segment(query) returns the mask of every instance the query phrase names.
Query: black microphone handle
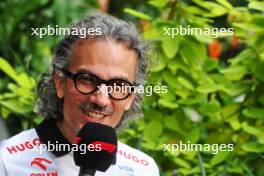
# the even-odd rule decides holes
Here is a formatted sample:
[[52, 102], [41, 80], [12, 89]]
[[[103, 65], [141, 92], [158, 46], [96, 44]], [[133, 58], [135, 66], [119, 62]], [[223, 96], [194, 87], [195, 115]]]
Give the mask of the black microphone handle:
[[96, 171], [94, 170], [89, 169], [82, 167], [80, 167], [79, 175], [77, 176], [94, 176]]

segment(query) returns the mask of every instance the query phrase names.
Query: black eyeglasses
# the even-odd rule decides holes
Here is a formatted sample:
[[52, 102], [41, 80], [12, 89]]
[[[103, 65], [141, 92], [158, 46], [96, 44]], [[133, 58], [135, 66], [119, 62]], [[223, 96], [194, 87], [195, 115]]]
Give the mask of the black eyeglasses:
[[116, 100], [123, 100], [130, 96], [133, 91], [134, 93], [135, 87], [135, 83], [131, 83], [128, 81], [121, 79], [116, 79], [104, 80], [95, 75], [91, 73], [73, 73], [67, 70], [63, 69], [57, 69], [60, 70], [66, 76], [72, 79], [74, 82], [76, 90], [84, 94], [89, 94], [93, 93], [99, 89], [100, 89], [100, 85], [103, 84], [107, 85], [107, 90], [110, 97]]

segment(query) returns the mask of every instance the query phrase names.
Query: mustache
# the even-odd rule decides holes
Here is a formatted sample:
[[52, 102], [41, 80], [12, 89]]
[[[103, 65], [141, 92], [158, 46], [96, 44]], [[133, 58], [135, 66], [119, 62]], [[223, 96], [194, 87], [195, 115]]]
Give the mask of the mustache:
[[113, 113], [113, 110], [107, 106], [105, 106], [103, 107], [95, 103], [81, 103], [79, 106], [80, 109], [95, 111], [101, 112], [102, 113], [107, 114], [109, 115]]

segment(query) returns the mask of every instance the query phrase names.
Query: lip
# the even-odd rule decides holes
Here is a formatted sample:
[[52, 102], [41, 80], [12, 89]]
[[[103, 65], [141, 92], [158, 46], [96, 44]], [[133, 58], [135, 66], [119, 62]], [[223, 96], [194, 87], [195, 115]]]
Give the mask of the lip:
[[[109, 115], [101, 112], [89, 110], [86, 110], [82, 109], [83, 117], [87, 122], [103, 123], [104, 119], [107, 119], [105, 118]], [[95, 113], [100, 114], [103, 116], [99, 118], [92, 117], [89, 115], [89, 111], [91, 113]]]

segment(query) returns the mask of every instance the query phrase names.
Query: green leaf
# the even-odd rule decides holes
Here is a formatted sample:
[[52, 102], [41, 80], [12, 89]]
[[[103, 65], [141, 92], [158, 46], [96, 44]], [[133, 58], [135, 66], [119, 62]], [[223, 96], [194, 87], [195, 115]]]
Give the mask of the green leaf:
[[201, 85], [197, 87], [197, 91], [201, 93], [207, 93], [205, 94], [209, 93], [219, 91], [223, 89], [223, 86], [221, 85], [217, 85], [215, 84], [211, 85], [207, 85], [203, 84], [205, 85]]
[[201, 110], [204, 114], [211, 113], [219, 112], [221, 110], [221, 106], [219, 102], [217, 101], [209, 101], [211, 102], [204, 103], [200, 105], [200, 112]]
[[148, 3], [156, 7], [161, 8], [165, 6], [169, 1], [170, 0], [150, 0]]
[[224, 118], [225, 116], [225, 118], [230, 116], [237, 112], [241, 106], [238, 104], [232, 104], [228, 105], [223, 108], [222, 109], [222, 114]]
[[219, 3], [228, 9], [231, 10], [233, 9], [233, 6], [226, 0], [217, 0], [218, 4]]
[[25, 114], [30, 112], [32, 111], [32, 107], [30, 106], [25, 106], [24, 104], [18, 103], [20, 102], [14, 99], [11, 99], [7, 101], [2, 101], [1, 100], [0, 105], [5, 107], [9, 109], [10, 111], [21, 114]]
[[252, 56], [254, 54], [251, 49], [246, 49], [244, 50], [238, 55], [236, 57], [229, 60], [227, 61], [231, 63], [231, 65], [237, 65], [242, 64], [240, 63], [246, 60]]
[[162, 58], [161, 57], [158, 61], [158, 63], [154, 63], [156, 64], [150, 68], [150, 71], [153, 72], [159, 72], [165, 68], [166, 67], [166, 63], [164, 62]]
[[4, 118], [2, 119], [7, 119], [9, 115], [11, 112], [10, 110], [2, 106], [1, 109], [1, 116]]
[[225, 74], [226, 77], [230, 80], [235, 80], [233, 81], [240, 80], [247, 72], [247, 67], [243, 66], [231, 66], [233, 67], [228, 67], [230, 68], [220, 70], [221, 73]]
[[251, 1], [248, 6], [249, 8], [257, 10], [264, 11], [264, 2], [255, 1]]
[[233, 23], [234, 26], [242, 29], [247, 31], [262, 32], [264, 30], [261, 26], [251, 23]]
[[260, 102], [263, 106], [264, 104], [264, 94], [263, 94], [258, 98], [258, 102]]
[[208, 44], [212, 42], [213, 39], [211, 35], [205, 35], [198, 33], [193, 36], [199, 41], [199, 42]]
[[145, 30], [144, 29], [143, 35], [145, 39], [160, 40], [160, 39], [163, 34], [163, 33], [162, 29], [153, 25], [150, 26], [150, 27]]
[[232, 96], [236, 96], [240, 95], [244, 93], [248, 90], [249, 90], [251, 86], [252, 85], [247, 82], [236, 82], [238, 83], [233, 83], [226, 92], [227, 93]]
[[11, 78], [15, 81], [18, 81], [18, 75], [14, 69], [12, 67], [4, 58], [0, 57], [0, 70], [1, 70]]
[[35, 87], [36, 83], [35, 80], [30, 77], [25, 73], [21, 73], [18, 77], [18, 78], [17, 82], [20, 86], [25, 87], [30, 89]]
[[253, 142], [249, 143], [247, 143], [242, 145], [241, 148], [247, 152], [259, 153], [263, 153], [264, 151], [264, 145], [262, 144], [257, 143]]
[[255, 119], [264, 119], [264, 109], [262, 108], [248, 107], [250, 108], [247, 108], [242, 111], [243, 115], [245, 115], [247, 117]]
[[164, 37], [162, 41], [162, 48], [164, 52], [168, 58], [173, 58], [176, 54], [179, 48], [180, 40], [181, 38], [178, 36], [177, 36], [173, 38], [171, 37]]
[[158, 111], [154, 109], [150, 109], [143, 114], [145, 114], [145, 118], [149, 118], [147, 119], [152, 120], [153, 118], [158, 120], [162, 121], [163, 117], [163, 115], [161, 111]]
[[203, 68], [205, 71], [209, 71], [208, 72], [218, 68], [219, 64], [219, 61], [215, 60], [213, 60], [208, 58], [206, 59], [205, 60], [203, 64]]
[[184, 131], [181, 128], [179, 124], [179, 122], [177, 118], [177, 116], [165, 116], [164, 119], [164, 127], [170, 130], [172, 130], [179, 133], [180, 134], [184, 136], [186, 135]]
[[161, 92], [157, 94], [159, 95], [159, 96], [166, 99], [174, 101], [175, 99], [175, 95], [173, 93], [173, 91], [172, 93], [169, 89], [168, 92], [164, 93]]
[[238, 174], [243, 175], [243, 168], [240, 167], [242, 166], [234, 166], [229, 168], [226, 170], [230, 173], [234, 173]]
[[191, 5], [185, 7], [186, 12], [191, 13], [198, 15], [203, 14], [208, 12], [204, 10], [195, 6], [189, 6]]
[[166, 70], [162, 72], [162, 76], [166, 83], [170, 86], [174, 88], [177, 88], [178, 81], [176, 80], [176, 76], [171, 73], [171, 71], [167, 70]]
[[196, 41], [197, 40], [188, 39], [190, 38], [185, 38], [185, 39], [181, 41], [181, 45], [179, 53], [180, 53], [182, 57], [186, 59], [190, 62], [195, 63], [194, 61], [198, 60], [199, 59], [204, 59], [206, 56], [206, 50], [205, 45], [201, 43]]
[[227, 119], [227, 121], [230, 125], [234, 131], [238, 131], [241, 127], [242, 126], [238, 119], [238, 115], [235, 115]]
[[175, 60], [170, 60], [167, 66], [168, 66], [168, 68], [173, 72], [171, 73], [176, 74], [177, 70], [179, 69], [186, 73], [190, 72], [189, 71], [189, 70], [188, 66], [184, 63], [183, 62], [181, 59], [173, 59]]
[[125, 12], [136, 17], [146, 20], [150, 20], [151, 18], [151, 17], [141, 12], [139, 12], [135, 10], [129, 8], [125, 8], [124, 11]]
[[209, 17], [214, 17], [221, 16], [227, 13], [227, 9], [220, 5], [216, 3], [207, 1], [197, 0], [193, 0], [193, 2], [202, 7], [210, 11], [210, 15], [209, 13], [207, 14], [203, 14], [204, 16]]
[[152, 120], [151, 122], [147, 124], [144, 130], [144, 140], [149, 141], [157, 141], [157, 140], [161, 134], [163, 129], [163, 127], [162, 123], [158, 120]]
[[211, 160], [211, 163], [213, 166], [221, 163], [227, 160], [227, 159], [231, 153], [232, 152], [225, 151], [221, 151], [219, 152], [215, 155], [213, 157]]
[[249, 126], [247, 122], [243, 122], [242, 125], [243, 130], [250, 134], [257, 136], [262, 133], [262, 130], [259, 129], [251, 126], [250, 125]]
[[176, 158], [174, 158], [174, 163], [185, 168], [190, 169], [191, 169], [191, 165], [186, 161], [178, 157]]
[[159, 104], [160, 105], [171, 109], [175, 109], [179, 107], [179, 105], [175, 102], [168, 100], [169, 99], [160, 98], [158, 102]]
[[262, 81], [264, 81], [264, 68], [263, 70], [264, 66], [264, 63], [262, 62], [260, 63], [258, 63], [255, 68], [254, 71], [255, 74], [257, 78], [258, 78]]
[[181, 85], [188, 89], [193, 90], [194, 90], [194, 87], [190, 81], [189, 81], [183, 77], [178, 77], [177, 80]]
[[[196, 166], [197, 167], [192, 167], [191, 169], [187, 168], [181, 168], [179, 169], [179, 173], [183, 174], [184, 175], [199, 175], [200, 171], [200, 168]], [[200, 175], [203, 176], [207, 176], [205, 175]]]
[[188, 97], [192, 92], [190, 90], [182, 88], [177, 88], [174, 93], [184, 99]]
[[200, 137], [200, 129], [196, 127], [197, 128], [193, 128], [186, 136], [186, 140], [189, 141], [190, 141], [191, 144], [193, 144], [197, 143]]
[[36, 124], [40, 124], [43, 120], [43, 118], [39, 116], [35, 117], [33, 120]]

